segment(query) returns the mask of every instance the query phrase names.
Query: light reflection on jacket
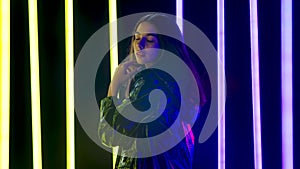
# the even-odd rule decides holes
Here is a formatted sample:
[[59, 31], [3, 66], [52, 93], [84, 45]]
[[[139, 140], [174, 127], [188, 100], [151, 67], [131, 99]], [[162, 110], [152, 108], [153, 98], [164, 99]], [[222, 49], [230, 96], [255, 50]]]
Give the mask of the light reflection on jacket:
[[[181, 103], [180, 91], [177, 83], [163, 73], [150, 69], [146, 69], [149, 71], [144, 71], [136, 75], [131, 84], [130, 89], [129, 99], [120, 99], [116, 109], [116, 105], [112, 101], [117, 98], [107, 97], [101, 100], [100, 109], [100, 120], [98, 128], [99, 137], [104, 145], [108, 147], [118, 146], [120, 142], [125, 141], [119, 137], [115, 137], [106, 133], [108, 128], [112, 127], [121, 134], [136, 138], [143, 138], [152, 137], [161, 133], [169, 129], [169, 127], [173, 124], [177, 117], [180, 109]], [[171, 149], [161, 154], [145, 158], [136, 158], [128, 157], [128, 154], [133, 153], [138, 153], [139, 151], [136, 147], [136, 141], [128, 142], [127, 146], [121, 147], [119, 149], [119, 155], [117, 158], [115, 169], [192, 169], [192, 163], [194, 143], [194, 136], [192, 132], [190, 124], [182, 122], [180, 128], [181, 131], [170, 131], [175, 138], [178, 132], [184, 132], [186, 137]], [[141, 112], [150, 108], [149, 97], [149, 93], [154, 89], [158, 89], [163, 90], [167, 98], [167, 103], [165, 109], [161, 110], [163, 105], [150, 105], [156, 107], [156, 111], [164, 112], [156, 119], [148, 123], [138, 123], [129, 120], [120, 114], [117, 110], [126, 112], [129, 104], [131, 104]], [[151, 112], [145, 118], [151, 118]], [[149, 145], [145, 145], [145, 147], [149, 147], [154, 146], [149, 143]], [[103, 123], [104, 119], [107, 123]], [[161, 143], [165, 145], [169, 143]]]

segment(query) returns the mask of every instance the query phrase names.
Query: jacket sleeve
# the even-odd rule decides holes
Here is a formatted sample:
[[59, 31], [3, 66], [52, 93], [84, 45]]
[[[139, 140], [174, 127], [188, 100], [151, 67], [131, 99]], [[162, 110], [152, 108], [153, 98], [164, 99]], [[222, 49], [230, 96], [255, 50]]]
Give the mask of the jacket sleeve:
[[120, 127], [124, 126], [120, 120], [118, 111], [114, 101], [115, 100], [120, 107], [125, 106], [126, 103], [120, 104], [120, 100], [119, 100], [115, 97], [105, 97], [107, 98], [103, 98], [100, 102], [100, 120], [98, 126], [98, 134], [100, 139], [102, 143], [103, 144], [109, 147], [117, 146], [120, 138], [115, 136], [115, 132], [119, 131], [123, 131], [124, 132], [120, 134], [125, 134], [129, 132], [124, 129], [120, 129]]
[[[98, 127], [98, 134], [101, 141], [103, 145], [110, 147], [117, 146], [121, 145], [123, 135], [135, 138], [146, 137], [150, 137], [160, 133], [168, 129], [172, 123], [173, 123], [177, 116], [177, 112], [176, 108], [172, 106], [173, 104], [166, 109], [162, 111], [163, 107], [160, 105], [156, 105], [155, 111], [159, 111], [164, 113], [153, 123], [137, 123], [129, 120], [122, 116], [122, 111], [126, 112], [128, 111], [127, 106], [130, 104], [136, 104], [133, 102], [138, 102], [144, 98], [140, 98], [132, 102], [128, 99], [124, 99], [120, 104], [117, 100], [118, 107], [114, 103], [115, 98], [111, 97], [107, 97], [102, 99], [100, 103], [100, 119]], [[145, 117], [145, 119], [152, 118], [151, 113]], [[120, 135], [116, 136], [116, 134], [118, 131]], [[132, 143], [128, 143], [129, 146]]]
[[[151, 91], [151, 86], [156, 81], [150, 79], [151, 81], [144, 84], [149, 84], [140, 90], [137, 86], [132, 90], [134, 94], [139, 94], [138, 96], [132, 95], [134, 99], [125, 99], [121, 101], [116, 99], [116, 97], [107, 97], [101, 100], [100, 105], [100, 119], [98, 127], [98, 133], [99, 137], [103, 144], [109, 147], [116, 146], [120, 145], [123, 135], [128, 136], [134, 138], [145, 138], [154, 136], [163, 132], [167, 130], [175, 135], [177, 131], [172, 131], [168, 129], [176, 119], [178, 115], [179, 108], [180, 96], [177, 92], [177, 90], [174, 90], [172, 85], [167, 87], [163, 81], [160, 82], [158, 87], [164, 87], [166, 92], [167, 100], [167, 104], [165, 108], [159, 100], [157, 105], [154, 105], [153, 112], [149, 112], [144, 116], [144, 120], [149, 119], [153, 119], [153, 114], [158, 114], [155, 112], [162, 112], [162, 114], [157, 118], [150, 122], [146, 122], [146, 123], [142, 121], [139, 123], [126, 119], [122, 114], [131, 110], [129, 107], [133, 105], [140, 108], [145, 108], [148, 103], [149, 106], [149, 94]], [[117, 137], [116, 133], [120, 133]]]
[[[100, 101], [100, 120], [98, 126], [98, 135], [102, 143], [103, 144], [109, 147], [118, 146], [122, 140], [122, 136], [130, 136], [135, 137], [138, 132], [139, 125], [131, 121], [126, 119], [122, 114], [121, 112], [123, 111], [127, 111], [126, 108], [132, 102], [128, 99], [123, 99], [122, 101], [118, 99], [115, 97], [106, 97]], [[116, 136], [117, 131], [120, 135]], [[117, 105], [114, 104], [116, 103]]]

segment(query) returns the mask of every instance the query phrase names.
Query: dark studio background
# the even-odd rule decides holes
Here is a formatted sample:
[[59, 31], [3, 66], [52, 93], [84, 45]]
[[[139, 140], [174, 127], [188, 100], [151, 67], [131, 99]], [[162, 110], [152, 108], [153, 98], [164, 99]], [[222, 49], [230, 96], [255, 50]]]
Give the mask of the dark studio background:
[[[225, 0], [226, 73], [227, 83], [226, 118], [226, 169], [254, 169], [252, 115], [251, 70], [249, 10], [249, 2], [245, 0]], [[64, 0], [39, 0], [38, 4], [40, 77], [43, 162], [43, 169], [62, 169], [66, 167], [65, 94], [65, 51]], [[280, 0], [269, 1], [258, 0], [259, 30], [261, 101], [263, 169], [281, 169], [281, 122], [280, 63], [281, 50], [280, 41]], [[11, 0], [11, 94], [10, 149], [10, 169], [32, 169], [31, 109], [30, 92], [30, 68], [27, 0]], [[92, 34], [108, 22], [108, 1], [92, 0], [74, 0], [74, 57], [75, 61], [82, 47]], [[76, 169], [112, 169], [112, 164], [111, 154], [102, 149], [89, 139], [76, 119], [75, 123], [76, 129]], [[216, 48], [217, 46], [217, 0], [197, 1], [186, 1], [184, 3], [184, 18], [194, 24], [206, 34]], [[294, 169], [300, 168], [299, 155], [300, 150], [299, 118], [299, 68], [299, 13], [299, 1], [294, 0], [294, 51], [293, 55], [294, 79]], [[201, 127], [204, 122], [208, 111], [204, 111], [194, 127], [195, 133], [195, 146], [194, 169], [217, 169], [217, 130], [208, 141], [202, 144], [197, 143]], [[136, 0], [124, 1], [118, 0], [118, 17], [140, 12], [162, 12], [175, 15], [175, 0]], [[103, 75], [94, 83], [98, 85], [101, 80], [101, 87], [96, 89], [98, 99], [104, 97], [109, 83], [109, 61], [107, 57], [102, 63], [97, 74]], [[123, 49], [127, 45], [126, 41], [120, 43], [119, 50], [124, 53]]]

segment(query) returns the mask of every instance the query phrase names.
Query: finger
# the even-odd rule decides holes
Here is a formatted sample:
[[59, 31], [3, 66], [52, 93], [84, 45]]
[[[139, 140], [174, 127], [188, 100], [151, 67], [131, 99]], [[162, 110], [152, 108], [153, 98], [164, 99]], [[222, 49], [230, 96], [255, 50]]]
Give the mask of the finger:
[[126, 69], [126, 74], [130, 73], [132, 70], [128, 69]]
[[137, 68], [134, 66], [130, 65], [126, 70], [126, 72], [127, 74], [133, 71], [136, 71]]
[[133, 60], [129, 60], [131, 61], [127, 61], [122, 64], [122, 66], [126, 69], [131, 65], [132, 65], [136, 62]]
[[143, 69], [143, 67], [142, 66], [138, 66], [137, 69], [137, 71], [139, 71]]
[[129, 71], [133, 71], [137, 69], [137, 66], [135, 65], [130, 65], [128, 68]]
[[127, 75], [126, 73], [126, 78], [129, 78], [136, 74], [138, 72], [137, 69], [131, 69], [133, 70], [126, 69], [129, 71], [126, 71]]

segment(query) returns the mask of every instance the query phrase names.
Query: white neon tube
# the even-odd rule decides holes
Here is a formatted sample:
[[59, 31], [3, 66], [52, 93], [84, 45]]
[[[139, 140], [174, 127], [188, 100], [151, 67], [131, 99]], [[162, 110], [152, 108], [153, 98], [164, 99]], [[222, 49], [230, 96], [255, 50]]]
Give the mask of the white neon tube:
[[262, 156], [261, 133], [261, 129], [260, 98], [260, 92], [259, 71], [259, 55], [258, 34], [258, 26], [257, 5], [257, 0], [250, 0], [250, 29], [251, 35], [250, 33], [251, 39], [251, 59], [252, 81], [252, 89], [253, 111], [253, 125], [254, 147], [254, 153], [255, 169], [262, 169]]
[[183, 0], [176, 0], [176, 21], [178, 26], [182, 33], [183, 33]]
[[282, 104], [282, 169], [293, 169], [293, 88], [292, 57], [292, 0], [282, 0], [281, 3], [281, 68]]
[[218, 169], [225, 169], [225, 90], [226, 86], [225, 85], [225, 30], [224, 23], [225, 25], [224, 12], [224, 0], [218, 0], [217, 3], [217, 21], [218, 43], [218, 113], [219, 117], [218, 136]]

